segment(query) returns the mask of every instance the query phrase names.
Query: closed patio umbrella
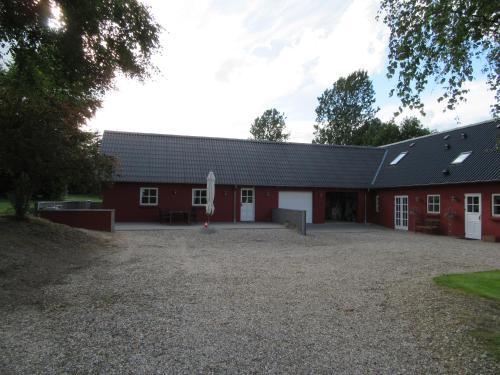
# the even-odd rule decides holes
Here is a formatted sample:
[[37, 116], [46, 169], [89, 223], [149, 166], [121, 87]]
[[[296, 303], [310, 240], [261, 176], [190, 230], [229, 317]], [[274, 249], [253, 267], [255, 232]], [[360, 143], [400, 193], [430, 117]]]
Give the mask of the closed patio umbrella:
[[209, 216], [213, 215], [215, 209], [214, 205], [215, 187], [215, 176], [213, 172], [209, 172], [209, 173], [207, 177], [207, 195], [206, 212], [207, 216]]

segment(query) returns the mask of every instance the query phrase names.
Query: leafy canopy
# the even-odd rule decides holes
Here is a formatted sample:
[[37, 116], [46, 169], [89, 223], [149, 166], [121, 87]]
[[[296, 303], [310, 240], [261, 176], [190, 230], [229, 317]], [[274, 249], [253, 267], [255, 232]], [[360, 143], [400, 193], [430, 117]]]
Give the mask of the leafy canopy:
[[366, 71], [361, 70], [350, 74], [346, 78], [342, 77], [337, 80], [330, 89], [326, 89], [318, 99], [319, 103], [316, 109], [317, 122], [314, 126], [314, 138], [313, 143], [332, 144], [337, 144], [344, 145], [353, 144], [356, 130], [366, 122], [374, 118], [378, 108], [374, 108], [375, 96], [373, 85]]
[[256, 118], [253, 123], [250, 130], [253, 139], [260, 140], [264, 140], [280, 142], [284, 142], [288, 140], [290, 133], [286, 132], [285, 115], [284, 113], [280, 113], [277, 109], [273, 108], [265, 111], [261, 116]]
[[403, 119], [399, 127], [394, 121], [384, 122], [377, 118], [368, 121], [356, 131], [353, 144], [355, 145], [374, 146], [379, 146], [393, 143], [405, 140], [430, 134], [431, 132], [429, 129], [424, 127], [420, 120], [414, 117], [408, 117]]
[[380, 14], [390, 29], [388, 78], [397, 77], [398, 81], [395, 91], [403, 106], [424, 111], [420, 96], [432, 78], [441, 87], [444, 94], [437, 100], [447, 102], [447, 108], [452, 109], [461, 101], [466, 99], [467, 90], [464, 86], [465, 82], [472, 81], [478, 72], [474, 70], [474, 62], [480, 64], [482, 72], [486, 74], [488, 87], [495, 92], [495, 101], [491, 107], [493, 115], [497, 116], [500, 112], [500, 8], [498, 0], [382, 0]]
[[0, 2], [0, 57], [4, 64], [13, 61], [21, 69], [29, 59], [30, 64], [34, 64], [47, 75], [57, 77], [58, 85], [63, 81], [76, 85], [80, 90], [89, 92], [102, 94], [112, 86], [113, 79], [118, 72], [130, 77], [143, 79], [148, 76], [151, 56], [159, 47], [159, 39], [160, 27], [154, 20], [146, 7], [136, 0], [87, 0], [83, 1], [65, 0], [18, 0]]
[[136, 0], [19, 0], [0, 2], [0, 175], [3, 181], [7, 181], [17, 216], [23, 217], [33, 194], [41, 193], [46, 196], [58, 196], [68, 185], [81, 184], [85, 181], [86, 188], [91, 189], [110, 177], [114, 162], [98, 153], [100, 139], [96, 134], [80, 129], [101, 104], [103, 94], [112, 87], [114, 78], [118, 74], [140, 79], [148, 77], [151, 72], [151, 57], [159, 47], [160, 26], [154, 21], [147, 8]]

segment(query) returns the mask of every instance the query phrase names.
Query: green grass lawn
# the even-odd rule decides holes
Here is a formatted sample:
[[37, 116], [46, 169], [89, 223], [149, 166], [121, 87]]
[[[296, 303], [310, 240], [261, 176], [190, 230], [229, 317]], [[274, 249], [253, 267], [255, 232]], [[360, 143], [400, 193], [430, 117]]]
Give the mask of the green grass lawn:
[[[498, 301], [500, 301], [500, 270], [493, 270], [491, 271], [457, 274], [447, 274], [436, 277], [433, 279], [437, 284], [462, 291], [463, 292]], [[471, 334], [485, 344], [489, 351], [496, 359], [500, 361], [500, 326], [491, 327], [474, 330]]]
[[437, 284], [460, 290], [467, 293], [472, 294], [491, 299], [500, 300], [500, 270], [494, 270], [490, 271], [458, 274], [447, 274], [436, 277], [433, 279]]
[[[95, 202], [102, 202], [102, 198], [98, 196], [94, 195], [68, 195], [63, 199], [66, 201], [85, 201], [89, 200]], [[10, 215], [14, 214], [14, 210], [8, 200], [4, 198], [0, 198], [0, 215]]]

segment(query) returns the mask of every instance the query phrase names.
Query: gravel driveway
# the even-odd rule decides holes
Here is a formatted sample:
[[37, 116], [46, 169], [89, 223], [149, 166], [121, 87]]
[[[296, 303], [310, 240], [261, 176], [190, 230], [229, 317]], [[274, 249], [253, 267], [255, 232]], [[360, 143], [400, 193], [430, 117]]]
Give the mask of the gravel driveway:
[[449, 291], [433, 285], [431, 277], [442, 273], [500, 268], [500, 245], [416, 234], [361, 226], [350, 231], [310, 231], [306, 238], [288, 230], [221, 230], [207, 236], [197, 229], [178, 231], [124, 232], [113, 234], [115, 246], [106, 249], [86, 267], [76, 269], [60, 282], [42, 286], [47, 299], [43, 306], [20, 305], [14, 309], [1, 309], [0, 368], [4, 374], [13, 373], [191, 374], [196, 373], [309, 373], [362, 374], [497, 373], [500, 369], [468, 332], [486, 325], [500, 327], [500, 304]]

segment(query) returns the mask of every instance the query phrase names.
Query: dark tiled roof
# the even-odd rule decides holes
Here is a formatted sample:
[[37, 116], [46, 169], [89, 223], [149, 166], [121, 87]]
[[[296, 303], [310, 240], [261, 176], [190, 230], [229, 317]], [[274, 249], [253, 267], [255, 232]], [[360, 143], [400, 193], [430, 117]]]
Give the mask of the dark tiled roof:
[[290, 143], [281, 143], [231, 139], [134, 133], [105, 131], [103, 136], [102, 151], [106, 154], [114, 156], [119, 160], [120, 167], [113, 180], [132, 182], [206, 183], [206, 177], [209, 171], [215, 172], [217, 184], [260, 186], [320, 187], [357, 188], [369, 187], [384, 152], [383, 149], [370, 147], [336, 146]]
[[[381, 147], [387, 152], [379, 172], [374, 180], [373, 187], [390, 187], [481, 182], [500, 181], [500, 153], [496, 148], [496, 143], [500, 138], [500, 128], [496, 128], [500, 122], [494, 120], [454, 129], [449, 131], [413, 139]], [[462, 163], [454, 165], [450, 163], [461, 153], [471, 151], [471, 155]], [[402, 152], [409, 152], [398, 164], [392, 166], [389, 164]], [[444, 170], [448, 170], [448, 174], [443, 174]]]
[[[132, 182], [206, 183], [206, 177], [209, 171], [214, 171], [218, 184], [258, 186], [320, 187], [343, 188], [374, 188], [500, 181], [500, 153], [496, 148], [500, 134], [499, 121], [489, 121], [380, 147], [333, 146], [295, 143], [281, 143], [235, 139], [152, 134], [105, 131], [103, 136], [102, 151], [106, 154], [115, 156], [121, 165], [113, 180]], [[461, 164], [454, 165], [450, 164], [460, 153], [472, 151], [471, 155]], [[389, 165], [400, 152], [408, 153], [397, 165]]]

